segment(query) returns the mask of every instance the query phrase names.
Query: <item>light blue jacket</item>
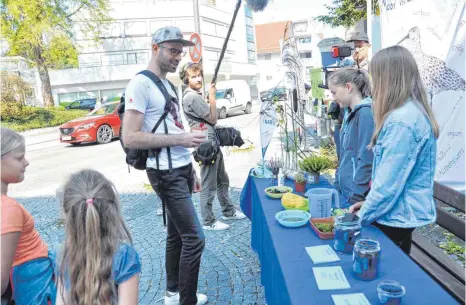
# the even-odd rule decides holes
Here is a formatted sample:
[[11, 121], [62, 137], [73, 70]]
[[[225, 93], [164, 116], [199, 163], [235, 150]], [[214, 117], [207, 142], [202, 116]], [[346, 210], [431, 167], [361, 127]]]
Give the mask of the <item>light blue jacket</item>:
[[416, 102], [409, 100], [401, 107], [390, 114], [387, 118], [378, 137], [376, 144], [373, 149], [374, 157], [371, 189], [361, 209], [360, 218], [363, 224], [368, 224], [374, 221], [383, 225], [402, 228], [413, 228], [423, 226], [435, 222], [436, 218], [436, 211], [433, 199], [433, 189], [436, 164], [436, 140], [424, 109]]

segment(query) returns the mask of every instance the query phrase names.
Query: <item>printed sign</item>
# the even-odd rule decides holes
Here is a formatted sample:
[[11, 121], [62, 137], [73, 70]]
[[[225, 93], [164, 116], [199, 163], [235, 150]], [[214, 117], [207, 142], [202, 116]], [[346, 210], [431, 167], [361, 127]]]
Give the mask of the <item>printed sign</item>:
[[465, 41], [466, 33], [465, 4], [464, 0], [384, 0], [379, 2], [381, 11], [381, 36], [383, 48], [397, 44], [405, 47], [412, 53], [418, 64], [423, 82], [427, 89], [433, 110], [441, 129], [440, 136], [437, 143], [437, 164], [435, 176], [435, 181], [461, 192], [465, 193], [465, 133]]
[[194, 33], [191, 35], [189, 40], [195, 44], [194, 46], [189, 47], [189, 54], [192, 61], [193, 62], [198, 64], [202, 57], [202, 44], [200, 35], [198, 33]]
[[274, 107], [272, 101], [267, 101], [262, 103], [261, 107], [260, 116], [260, 127], [261, 139], [262, 157], [264, 158], [266, 151], [276, 129], [278, 123], [277, 119], [277, 115]]

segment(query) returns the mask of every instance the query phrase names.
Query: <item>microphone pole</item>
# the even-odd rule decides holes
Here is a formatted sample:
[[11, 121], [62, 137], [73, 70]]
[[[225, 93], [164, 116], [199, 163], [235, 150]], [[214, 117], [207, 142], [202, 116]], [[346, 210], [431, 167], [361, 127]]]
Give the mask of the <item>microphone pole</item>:
[[223, 46], [222, 50], [220, 54], [219, 60], [215, 69], [211, 84], [215, 84], [216, 82], [218, 73], [228, 44], [229, 39], [231, 35], [239, 9], [240, 9], [242, 0], [237, 0], [236, 8], [235, 9], [230, 26], [226, 37]]

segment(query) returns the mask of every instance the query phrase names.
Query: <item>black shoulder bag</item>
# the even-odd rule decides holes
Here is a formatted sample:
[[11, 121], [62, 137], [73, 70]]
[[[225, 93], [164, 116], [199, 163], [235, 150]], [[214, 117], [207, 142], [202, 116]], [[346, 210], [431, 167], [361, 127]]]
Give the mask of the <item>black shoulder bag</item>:
[[[126, 154], [126, 163], [136, 169], [141, 170], [146, 170], [146, 165], [149, 154], [156, 156], [160, 153], [161, 149], [157, 149], [154, 153], [152, 150], [144, 149], [134, 149], [123, 147]], [[153, 81], [165, 97], [165, 103], [164, 112], [155, 125], [151, 131], [151, 133], [154, 133], [162, 122], [164, 121], [171, 109], [171, 101], [168, 93], [163, 83], [155, 74], [148, 70], [144, 70], [138, 73], [144, 75]], [[169, 148], [167, 148], [167, 152], [169, 155]], [[167, 127], [165, 126], [166, 132], [167, 134]], [[170, 82], [170, 84], [173, 89], [173, 86]], [[168, 159], [171, 161], [171, 158]]]

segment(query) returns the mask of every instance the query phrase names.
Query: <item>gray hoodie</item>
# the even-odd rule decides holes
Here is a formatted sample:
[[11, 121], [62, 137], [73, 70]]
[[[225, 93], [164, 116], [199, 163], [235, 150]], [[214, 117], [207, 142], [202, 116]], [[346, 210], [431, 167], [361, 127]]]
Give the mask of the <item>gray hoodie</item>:
[[373, 156], [373, 151], [367, 148], [369, 144], [374, 131], [374, 122], [372, 110], [372, 99], [369, 97], [363, 100], [361, 104], [357, 105], [345, 118], [342, 125], [340, 133], [340, 142], [339, 165], [336, 173], [335, 186], [348, 200], [348, 205], [364, 200], [369, 191], [369, 183], [371, 179]]

